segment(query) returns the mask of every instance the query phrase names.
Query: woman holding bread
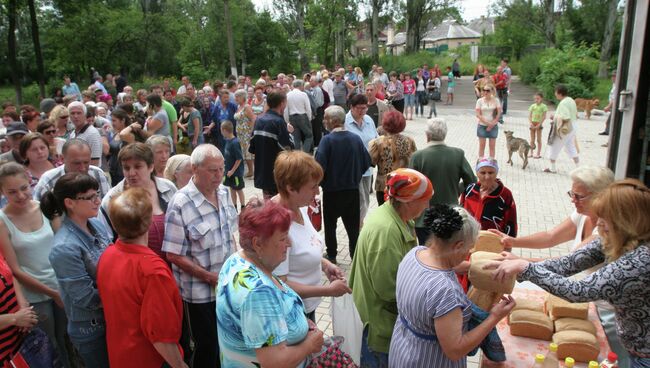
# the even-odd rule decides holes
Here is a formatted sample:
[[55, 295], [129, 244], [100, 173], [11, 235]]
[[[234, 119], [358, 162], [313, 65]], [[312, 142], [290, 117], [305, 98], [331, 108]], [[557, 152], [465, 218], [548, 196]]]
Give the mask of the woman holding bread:
[[466, 210], [438, 204], [428, 210], [425, 216], [425, 225], [431, 234], [425, 246], [418, 246], [408, 252], [400, 264], [397, 273], [396, 298], [399, 315], [396, 321], [390, 346], [389, 367], [465, 367], [467, 354], [477, 347], [502, 318], [506, 316], [516, 304], [511, 297], [504, 298], [492, 308], [488, 318], [475, 328], [468, 331], [468, 322], [472, 314], [470, 301], [456, 278], [454, 268], [466, 259], [478, 236], [479, 224]]
[[[632, 368], [650, 367], [650, 274], [650, 190], [640, 181], [633, 179], [627, 179], [612, 184], [595, 198], [591, 206], [594, 216], [598, 218], [597, 225], [600, 236], [585, 246], [566, 256], [534, 263], [521, 259], [512, 259], [491, 262], [484, 267], [488, 269], [495, 269], [493, 276], [497, 281], [507, 276], [518, 275], [519, 280], [530, 280], [550, 293], [572, 302], [582, 302], [605, 300], [613, 306], [616, 319], [616, 331], [622, 344], [629, 354]], [[575, 280], [570, 276], [604, 262], [603, 267], [581, 280]]]

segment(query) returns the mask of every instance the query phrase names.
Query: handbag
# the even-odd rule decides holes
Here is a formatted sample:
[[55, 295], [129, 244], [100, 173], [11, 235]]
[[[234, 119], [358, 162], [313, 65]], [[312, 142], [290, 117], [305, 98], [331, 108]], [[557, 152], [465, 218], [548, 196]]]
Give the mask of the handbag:
[[341, 350], [341, 346], [345, 339], [340, 336], [333, 336], [324, 340], [322, 351], [314, 355], [307, 366], [309, 368], [322, 368], [326, 367], [349, 368], [355, 368], [359, 366], [351, 359], [350, 355]]
[[341, 350], [349, 354], [354, 362], [360, 363], [361, 350], [363, 330], [363, 325], [353, 299], [352, 294], [346, 294], [337, 298], [332, 298], [331, 309], [331, 315], [333, 331], [334, 335], [343, 337], [343, 342], [339, 345]]
[[441, 99], [441, 95], [439, 90], [437, 89], [435, 89], [431, 91], [429, 95], [429, 98], [434, 101], [440, 101]]
[[317, 232], [321, 230], [322, 226], [322, 207], [320, 198], [317, 194], [309, 205], [307, 211], [308, 216], [313, 226]]
[[419, 102], [422, 106], [426, 106], [428, 104], [428, 100], [429, 100], [426, 95], [427, 94], [420, 94], [419, 98]]
[[38, 368], [45, 367], [60, 368], [62, 365], [57, 353], [47, 335], [44, 331], [39, 328], [33, 328], [23, 339], [20, 349], [4, 367], [5, 368]]

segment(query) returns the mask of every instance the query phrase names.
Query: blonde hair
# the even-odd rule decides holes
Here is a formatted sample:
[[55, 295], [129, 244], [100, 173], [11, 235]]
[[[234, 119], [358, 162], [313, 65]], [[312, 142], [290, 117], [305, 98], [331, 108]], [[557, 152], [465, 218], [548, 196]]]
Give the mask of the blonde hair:
[[56, 125], [58, 120], [60, 116], [65, 115], [69, 115], [69, 113], [67, 107], [62, 105], [58, 105], [54, 107], [50, 113], [49, 118], [53, 120], [54, 124]]
[[189, 165], [191, 164], [189, 155], [182, 154], [178, 154], [169, 158], [166, 164], [166, 166], [163, 174], [165, 178], [171, 181], [175, 184], [177, 184], [175, 174], [179, 171], [183, 169], [184, 165]]
[[601, 234], [603, 238], [603, 251], [609, 261], [615, 261], [627, 252], [635, 249], [641, 244], [650, 240], [650, 193], [650, 189], [636, 179], [625, 179], [612, 184], [597, 196], [592, 204], [592, 210], [596, 216], [605, 220], [609, 226], [607, 234]]

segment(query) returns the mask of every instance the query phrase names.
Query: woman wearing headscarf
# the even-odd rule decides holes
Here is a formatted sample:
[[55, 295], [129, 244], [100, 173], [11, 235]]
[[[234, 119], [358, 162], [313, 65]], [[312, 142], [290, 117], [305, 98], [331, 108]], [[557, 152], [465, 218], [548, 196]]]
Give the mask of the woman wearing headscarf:
[[388, 352], [393, 329], [397, 316], [397, 306], [395, 293], [397, 269], [404, 256], [417, 244], [414, 225], [414, 221], [429, 205], [429, 201], [433, 194], [432, 183], [421, 173], [412, 169], [398, 169], [388, 175], [386, 181], [386, 202], [367, 217], [359, 236], [350, 274], [350, 286], [353, 290], [353, 298], [364, 326], [361, 356], [361, 366], [388, 366]]

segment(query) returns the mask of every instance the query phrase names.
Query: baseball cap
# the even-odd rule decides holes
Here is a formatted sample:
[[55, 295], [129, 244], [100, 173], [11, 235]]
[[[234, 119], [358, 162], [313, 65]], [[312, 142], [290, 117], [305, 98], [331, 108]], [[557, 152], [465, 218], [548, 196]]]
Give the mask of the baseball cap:
[[27, 127], [24, 123], [17, 121], [13, 121], [15, 122], [12, 122], [7, 126], [6, 135], [9, 136], [20, 134], [21, 134], [25, 135], [29, 133], [29, 131]]

